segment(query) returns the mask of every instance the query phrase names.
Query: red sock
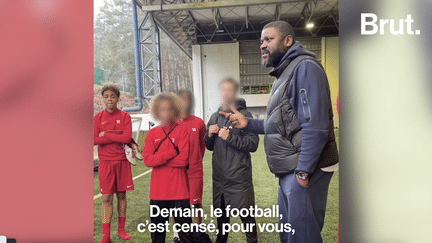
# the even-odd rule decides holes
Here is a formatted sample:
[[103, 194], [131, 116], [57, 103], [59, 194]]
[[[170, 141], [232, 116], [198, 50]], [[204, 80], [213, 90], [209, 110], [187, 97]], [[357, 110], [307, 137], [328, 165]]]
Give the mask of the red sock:
[[130, 236], [124, 231], [125, 223], [125, 217], [118, 217], [118, 234], [121, 239], [126, 240], [128, 240], [132, 237]]
[[102, 233], [103, 235], [101, 240], [100, 243], [111, 243], [110, 235], [110, 231], [111, 223], [103, 223], [102, 226]]

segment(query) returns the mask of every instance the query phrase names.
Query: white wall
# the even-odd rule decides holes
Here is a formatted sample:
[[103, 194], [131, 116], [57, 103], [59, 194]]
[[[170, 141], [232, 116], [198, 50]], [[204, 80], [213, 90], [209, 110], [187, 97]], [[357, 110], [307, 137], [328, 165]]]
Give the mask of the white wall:
[[203, 110], [204, 112], [203, 103], [203, 93], [202, 68], [202, 64], [201, 45], [192, 45], [192, 51], [193, 81], [193, 90], [195, 98], [195, 109], [194, 114], [199, 117], [203, 119]]
[[270, 94], [248, 94], [246, 95], [241, 95], [238, 97], [245, 99], [247, 107], [266, 107]]
[[206, 123], [213, 112], [216, 112], [220, 104], [219, 99], [218, 85], [221, 80], [226, 77], [231, 77], [239, 81], [239, 47], [238, 43], [226, 43], [224, 44], [214, 44], [196, 45], [192, 47], [193, 63], [193, 69], [194, 91], [196, 103], [195, 115], [200, 116]]
[[[138, 130], [143, 131], [148, 131], [149, 129], [149, 123], [151, 122], [157, 125], [159, 124], [152, 118], [150, 114], [133, 114], [131, 115], [132, 121], [132, 130], [133, 132], [137, 132]], [[139, 123], [137, 119], [141, 119], [141, 126], [139, 126]]]

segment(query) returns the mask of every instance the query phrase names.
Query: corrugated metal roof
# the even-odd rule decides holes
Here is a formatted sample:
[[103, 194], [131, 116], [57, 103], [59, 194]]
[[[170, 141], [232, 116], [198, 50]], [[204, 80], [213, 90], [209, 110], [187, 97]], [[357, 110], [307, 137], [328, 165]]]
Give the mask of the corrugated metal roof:
[[[260, 33], [263, 26], [269, 22], [276, 20], [283, 20], [289, 22], [294, 28], [297, 36], [333, 36], [338, 35], [338, 0], [323, 0], [319, 1], [301, 0], [227, 0], [213, 1], [203, 0], [199, 1], [193, 0], [137, 0], [140, 8], [152, 13], [155, 20], [160, 28], [164, 31], [184, 50], [190, 54], [191, 50], [191, 45], [196, 44], [209, 43], [228, 42], [242, 40], [259, 39]], [[312, 29], [307, 29], [305, 24], [309, 21], [314, 22], [315, 27]]]

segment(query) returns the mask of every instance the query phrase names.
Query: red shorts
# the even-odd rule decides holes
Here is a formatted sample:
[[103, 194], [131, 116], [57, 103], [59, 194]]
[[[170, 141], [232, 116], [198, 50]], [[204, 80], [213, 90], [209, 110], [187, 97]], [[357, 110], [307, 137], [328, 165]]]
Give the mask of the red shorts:
[[188, 180], [189, 184], [189, 188], [190, 202], [191, 205], [200, 204], [201, 204], [202, 200], [203, 188], [203, 179], [201, 178], [189, 178]]
[[113, 194], [119, 192], [134, 190], [133, 179], [132, 180], [131, 168], [130, 164], [128, 160], [118, 160], [116, 161], [100, 161], [98, 169], [99, 175], [99, 180], [100, 190], [101, 194]]

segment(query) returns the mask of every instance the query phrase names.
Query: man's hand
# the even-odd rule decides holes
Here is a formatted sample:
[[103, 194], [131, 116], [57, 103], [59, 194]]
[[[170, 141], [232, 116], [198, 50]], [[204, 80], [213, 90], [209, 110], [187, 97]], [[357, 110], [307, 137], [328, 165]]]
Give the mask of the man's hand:
[[225, 127], [223, 127], [223, 128], [219, 130], [219, 132], [218, 136], [224, 140], [226, 140], [229, 135], [230, 131], [230, 130]]
[[105, 132], [106, 131], [103, 131], [99, 133], [99, 137], [103, 137]]
[[219, 128], [217, 124], [209, 126], [209, 137], [211, 137], [215, 134], [218, 134], [220, 129]]
[[299, 178], [299, 175], [296, 174], [296, 178], [299, 184], [305, 188], [308, 186], [309, 182], [309, 178], [308, 178], [305, 180]]
[[237, 111], [233, 105], [232, 104], [231, 109], [234, 112], [232, 113], [227, 113], [223, 111], [221, 111], [218, 113], [226, 117], [230, 122], [233, 127], [242, 129], [246, 127], [248, 123], [248, 121], [246, 117], [238, 111]]

